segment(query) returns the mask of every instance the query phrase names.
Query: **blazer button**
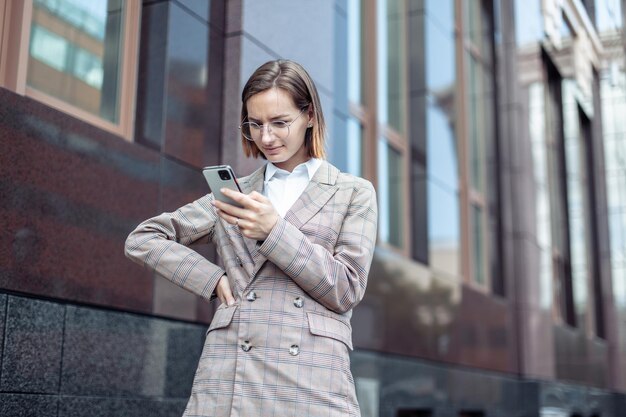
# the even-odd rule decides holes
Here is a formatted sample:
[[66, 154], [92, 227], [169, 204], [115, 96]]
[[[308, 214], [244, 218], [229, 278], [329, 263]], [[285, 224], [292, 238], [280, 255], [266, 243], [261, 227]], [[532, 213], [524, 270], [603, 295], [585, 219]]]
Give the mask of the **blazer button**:
[[252, 346], [248, 340], [245, 340], [241, 345], [241, 349], [245, 352], [246, 352], [250, 351]]
[[247, 301], [253, 302], [254, 301], [257, 299], [257, 294], [253, 291], [252, 291], [248, 293], [246, 297]]
[[296, 297], [293, 302], [294, 306], [298, 308], [302, 308], [304, 303], [304, 300], [300, 297]]
[[292, 344], [290, 348], [289, 349], [289, 353], [293, 356], [295, 356], [299, 354], [299, 346], [295, 344], [293, 346]]
[[236, 257], [236, 261], [240, 267], [243, 266], [241, 259], [237, 256]]

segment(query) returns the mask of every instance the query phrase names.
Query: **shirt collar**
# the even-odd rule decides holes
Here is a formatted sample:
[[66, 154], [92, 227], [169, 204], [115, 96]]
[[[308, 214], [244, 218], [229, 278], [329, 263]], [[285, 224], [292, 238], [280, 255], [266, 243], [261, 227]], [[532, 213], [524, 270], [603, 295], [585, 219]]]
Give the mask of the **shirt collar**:
[[[318, 169], [322, 164], [322, 160], [317, 158], [310, 158], [309, 160], [299, 165], [294, 168], [293, 172], [296, 173], [301, 170], [304, 165], [306, 169], [309, 181], [311, 180]], [[283, 170], [277, 167], [272, 163], [268, 162], [266, 166], [265, 175], [265, 182], [269, 181], [278, 174], [285, 177], [290, 176], [288, 175], [292, 174], [285, 170]]]

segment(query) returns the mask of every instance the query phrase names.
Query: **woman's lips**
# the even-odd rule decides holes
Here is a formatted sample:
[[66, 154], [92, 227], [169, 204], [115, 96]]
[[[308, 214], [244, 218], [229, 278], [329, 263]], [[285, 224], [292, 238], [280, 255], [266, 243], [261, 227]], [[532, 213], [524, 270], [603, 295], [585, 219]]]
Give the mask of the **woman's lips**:
[[264, 152], [270, 154], [275, 154], [279, 152], [282, 148], [282, 146], [277, 146], [279, 147], [268, 148], [264, 148]]

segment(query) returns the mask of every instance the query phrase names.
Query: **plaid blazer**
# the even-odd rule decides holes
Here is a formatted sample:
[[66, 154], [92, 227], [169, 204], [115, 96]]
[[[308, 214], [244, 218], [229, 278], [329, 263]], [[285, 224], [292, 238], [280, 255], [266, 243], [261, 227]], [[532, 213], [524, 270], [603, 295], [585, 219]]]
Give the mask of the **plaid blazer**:
[[[227, 274], [236, 302], [233, 306], [220, 305], [210, 325], [184, 416], [267, 416], [281, 417], [360, 416], [350, 367], [349, 352], [352, 348], [350, 319], [353, 309], [363, 297], [376, 240], [377, 212], [375, 189], [368, 181], [343, 173], [324, 161], [303, 193], [284, 217], [280, 218], [265, 241], [259, 242], [243, 237], [237, 226], [228, 224], [215, 214], [211, 193], [171, 213], [165, 213], [141, 223], [128, 237], [124, 248], [128, 257], [188, 290], [209, 299], [222, 275]], [[222, 269], [186, 246], [200, 240], [211, 241], [216, 245], [223, 264]], [[243, 192], [263, 191], [264, 166], [249, 176], [238, 180]]]

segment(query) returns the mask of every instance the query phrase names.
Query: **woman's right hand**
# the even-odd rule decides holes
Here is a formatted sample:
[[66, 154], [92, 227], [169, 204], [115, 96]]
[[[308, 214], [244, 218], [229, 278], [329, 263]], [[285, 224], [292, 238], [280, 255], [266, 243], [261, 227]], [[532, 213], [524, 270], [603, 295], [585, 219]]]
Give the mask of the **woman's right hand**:
[[229, 306], [234, 305], [235, 301], [226, 275], [223, 275], [220, 279], [217, 285], [216, 290], [217, 295], [221, 302]]

